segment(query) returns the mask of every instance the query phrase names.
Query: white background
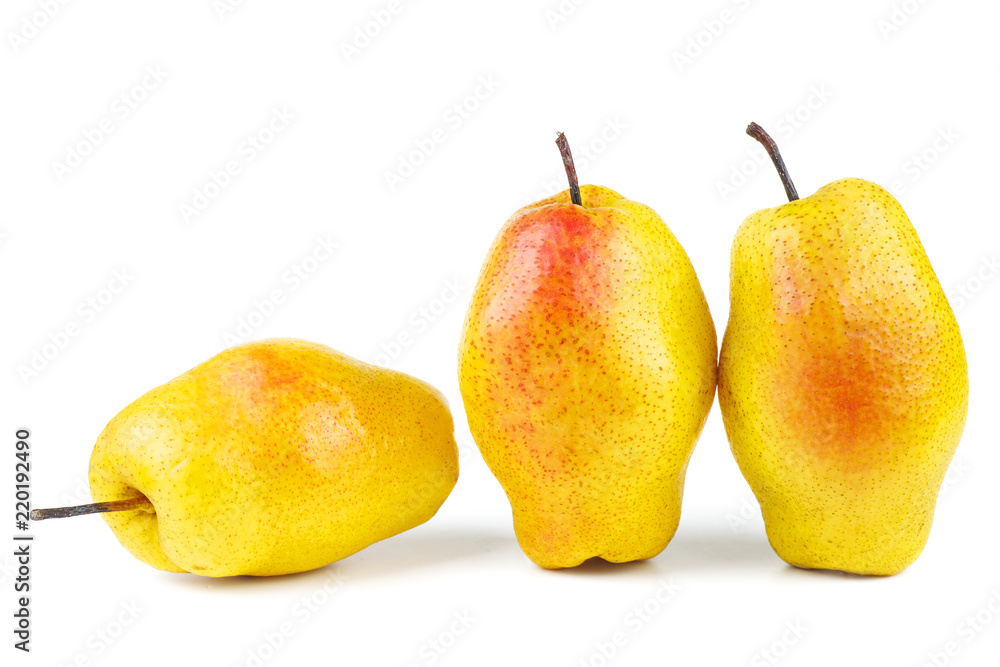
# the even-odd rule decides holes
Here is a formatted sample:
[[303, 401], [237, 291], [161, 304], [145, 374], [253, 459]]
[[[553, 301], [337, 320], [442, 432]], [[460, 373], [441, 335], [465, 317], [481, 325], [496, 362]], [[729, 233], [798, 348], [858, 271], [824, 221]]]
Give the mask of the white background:
[[[32, 575], [33, 653], [12, 650], [12, 548], [1, 549], [4, 654], [26, 664], [165, 665], [274, 665], [924, 665], [934, 653], [939, 664], [993, 665], [1000, 650], [1000, 611], [996, 407], [998, 281], [989, 267], [1000, 247], [995, 201], [998, 123], [997, 3], [905, 1], [663, 3], [595, 0], [578, 5], [550, 2], [403, 1], [390, 23], [349, 59], [342, 50], [387, 2], [247, 1], [221, 16], [212, 0], [166, 3], [68, 2], [36, 32], [23, 26], [41, 10], [32, 0], [6, 0], [0, 15], [0, 277], [3, 320], [2, 430], [11, 478], [15, 427], [31, 427], [35, 506], [87, 502], [86, 473], [92, 443], [109, 418], [138, 396], [220, 351], [257, 302], [279, 289], [284, 300], [248, 337], [298, 336], [417, 375], [440, 388], [450, 400], [461, 450], [461, 477], [451, 497], [431, 522], [318, 571], [280, 578], [218, 580], [158, 572], [130, 557], [98, 516], [36, 525]], [[527, 561], [514, 540], [508, 503], [469, 438], [456, 377], [457, 342], [471, 290], [490, 242], [511, 212], [563, 184], [554, 131], [567, 132], [585, 182], [606, 185], [657, 210], [685, 247], [700, 277], [721, 339], [728, 312], [729, 246], [737, 226], [750, 212], [785, 201], [771, 165], [758, 168], [744, 127], [753, 119], [773, 132], [803, 197], [831, 180], [855, 175], [893, 188], [917, 229], [963, 328], [971, 379], [969, 418], [927, 547], [918, 561], [899, 576], [879, 579], [793, 569], [770, 550], [754, 498], [730, 455], [718, 410], [714, 407], [690, 464], [681, 526], [664, 553], [645, 563], [547, 572]], [[241, 171], [190, 221], [180, 213], [231, 159]], [[393, 190], [385, 178], [439, 127], [444, 140]], [[251, 159], [241, 144], [267, 126], [276, 108], [295, 118]], [[67, 174], [55, 169], [105, 118], [113, 130]], [[26, 381], [18, 369], [73, 323], [79, 330]], [[340, 244], [333, 258], [311, 262], [319, 238]], [[626, 641], [609, 660], [599, 650], [619, 631]], [[298, 287], [284, 276], [303, 265], [315, 269]], [[117, 294], [101, 291], [124, 269], [128, 285]], [[265, 643], [283, 628], [293, 631], [274, 652]], [[667, 604], [656, 600], [664, 580], [678, 589]], [[145, 77], [146, 68], [161, 69], [163, 81]], [[90, 315], [88, 298], [107, 302]]]

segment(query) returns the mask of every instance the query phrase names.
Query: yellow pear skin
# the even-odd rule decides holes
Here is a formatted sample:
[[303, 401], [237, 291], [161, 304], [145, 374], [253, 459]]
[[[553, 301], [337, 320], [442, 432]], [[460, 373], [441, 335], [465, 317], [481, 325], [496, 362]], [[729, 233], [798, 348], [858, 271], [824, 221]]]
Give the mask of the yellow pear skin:
[[139, 560], [162, 570], [218, 577], [233, 575], [280, 575], [321, 567], [430, 519], [448, 495], [457, 479], [458, 467], [451, 414], [442, 395], [430, 386], [405, 374], [368, 365], [321, 345], [291, 339], [272, 339], [233, 347], [139, 398], [113, 418], [101, 434], [91, 456], [89, 479], [95, 502], [146, 496], [152, 508], [102, 514], [120, 542]]
[[897, 200], [874, 183], [852, 178], [830, 183], [811, 196], [748, 216], [737, 232], [731, 255], [731, 310], [720, 354], [719, 402], [734, 456], [760, 503], [769, 540], [778, 555], [792, 565], [875, 575], [898, 574], [919, 556], [928, 537], [939, 487], [963, 430], [967, 409], [968, 382], [965, 352], [956, 319], [914, 229]]
[[516, 211], [500, 231], [483, 266], [466, 319], [460, 347], [460, 386], [471, 431], [482, 455], [510, 499], [516, 536], [524, 553], [537, 564], [549, 569], [573, 567], [594, 556], [617, 563], [656, 556], [672, 538], [679, 520], [686, 466], [715, 396], [717, 352], [715, 330], [702, 290], [686, 253], [655, 211], [603, 187], [581, 185], [582, 206], [572, 204], [569, 190]]

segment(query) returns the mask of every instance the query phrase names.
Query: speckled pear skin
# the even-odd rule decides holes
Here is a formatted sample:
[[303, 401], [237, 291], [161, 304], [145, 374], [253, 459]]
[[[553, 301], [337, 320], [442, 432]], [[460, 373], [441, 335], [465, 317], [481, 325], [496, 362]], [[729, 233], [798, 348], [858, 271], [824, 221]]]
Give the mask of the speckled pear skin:
[[94, 501], [108, 501], [145, 495], [156, 512], [138, 510], [102, 514], [120, 542], [138, 559], [161, 570], [219, 577], [235, 575], [278, 575], [316, 569], [428, 520], [448, 496], [458, 477], [458, 462], [451, 415], [443, 396], [431, 386], [401, 373], [371, 366], [321, 345], [295, 339], [271, 339], [230, 348], [166, 384], [152, 390], [121, 411], [102, 432], [92, 454], [89, 477]]
[[516, 211], [496, 237], [481, 272], [466, 319], [460, 346], [460, 386], [471, 432], [483, 456], [510, 499], [516, 536], [525, 554], [538, 565], [549, 569], [573, 567], [594, 556], [616, 563], [649, 558], [659, 553], [671, 539], [679, 521], [685, 469], [715, 396], [717, 351], [715, 329], [700, 285], [685, 251], [654, 211], [603, 187], [581, 185], [583, 207], [571, 204], [569, 190]]
[[823, 187], [812, 196], [750, 215], [738, 229], [731, 253], [731, 311], [720, 354], [719, 401], [726, 429], [736, 461], [760, 502], [768, 537], [777, 554], [791, 565], [876, 575], [894, 575], [918, 558], [928, 538], [938, 491], [962, 432], [967, 411], [968, 381], [964, 348], [956, 320], [915, 231], [898, 202], [878, 185], [858, 179], [843, 179]]

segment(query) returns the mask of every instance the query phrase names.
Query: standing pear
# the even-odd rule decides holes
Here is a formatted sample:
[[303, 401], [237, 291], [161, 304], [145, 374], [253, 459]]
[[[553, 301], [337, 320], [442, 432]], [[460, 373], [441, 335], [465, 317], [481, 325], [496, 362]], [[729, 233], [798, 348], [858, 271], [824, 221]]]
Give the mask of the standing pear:
[[772, 139], [755, 123], [747, 131], [764, 144], [780, 174], [790, 203], [756, 212], [741, 224], [732, 246], [730, 314], [720, 353], [719, 399], [726, 430], [737, 463], [760, 502], [768, 538], [778, 555], [793, 566], [889, 576], [904, 569], [919, 556], [928, 538], [938, 491], [963, 429], [969, 400], [966, 357], [957, 322], [915, 231], [899, 203], [879, 186], [853, 177], [831, 183], [800, 200]]
[[502, 228], [488, 254], [473, 295], [460, 343], [459, 381], [471, 431], [484, 459], [510, 498], [516, 536], [527, 557], [545, 568], [569, 568], [595, 556], [615, 563], [650, 558], [666, 547], [678, 525], [686, 466], [715, 396], [717, 351], [715, 330], [701, 287], [686, 253], [658, 215], [651, 209], [602, 186], [578, 186], [568, 145], [561, 134], [559, 142], [571, 189], [518, 210]]

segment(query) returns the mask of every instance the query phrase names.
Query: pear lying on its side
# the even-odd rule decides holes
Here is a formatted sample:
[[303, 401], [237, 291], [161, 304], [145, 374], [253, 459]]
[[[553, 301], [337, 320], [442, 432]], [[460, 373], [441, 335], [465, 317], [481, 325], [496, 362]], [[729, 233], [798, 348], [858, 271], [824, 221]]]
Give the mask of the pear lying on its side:
[[808, 198], [798, 199], [778, 155], [775, 159], [792, 202], [748, 216], [737, 233], [732, 247], [731, 311], [720, 354], [719, 399], [726, 430], [738, 464], [760, 502], [769, 539], [778, 556], [798, 567], [834, 569], [863, 574], [891, 575], [902, 570], [918, 557], [928, 538], [938, 491], [962, 432], [967, 409], [968, 379], [964, 349], [957, 322], [915, 231], [897, 200], [877, 185], [858, 179], [845, 179], [827, 185]]
[[429, 520], [446, 498], [457, 480], [458, 466], [452, 419], [443, 396], [429, 385], [404, 374], [367, 365], [321, 345], [293, 339], [274, 339], [232, 347], [135, 401], [116, 416], [101, 433], [92, 454], [89, 478], [94, 501], [112, 501], [137, 497], [149, 500], [139, 509], [103, 514], [121, 544], [140, 560], [158, 569], [217, 577], [232, 575], [276, 575], [318, 568]]

